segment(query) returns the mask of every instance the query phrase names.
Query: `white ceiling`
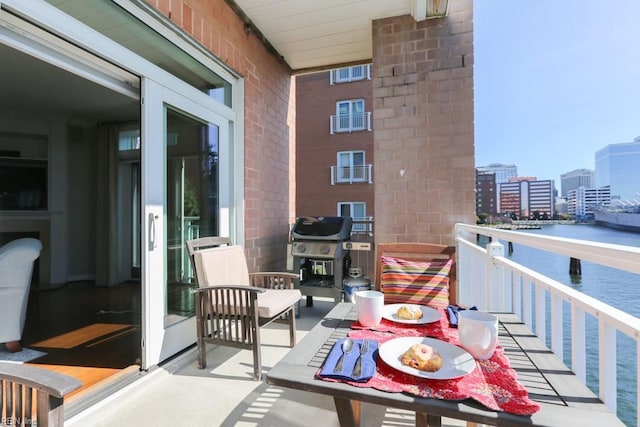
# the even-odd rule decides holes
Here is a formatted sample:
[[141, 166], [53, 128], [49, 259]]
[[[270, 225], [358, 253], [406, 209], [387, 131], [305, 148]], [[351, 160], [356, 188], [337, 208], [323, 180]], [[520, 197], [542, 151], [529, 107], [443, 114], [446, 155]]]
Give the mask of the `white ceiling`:
[[426, 0], [235, 0], [228, 3], [235, 3], [276, 50], [293, 70], [301, 70], [311, 68], [327, 68], [339, 64], [369, 61], [372, 57], [372, 20], [381, 18], [412, 14], [419, 2], [426, 12]]
[[[267, 43], [271, 45], [294, 71], [329, 68], [344, 64], [370, 61], [372, 57], [372, 20], [381, 18], [411, 14], [419, 20], [426, 17], [429, 2], [439, 4], [439, 0], [225, 0], [231, 5], [266, 38]], [[113, 120], [124, 120], [128, 117], [137, 117], [139, 106], [137, 101], [114, 93], [104, 88], [0, 44], [0, 81], [5, 83], [0, 86], [0, 109], [4, 108], [49, 111], [92, 119]], [[46, 0], [58, 7], [90, 6], [90, 10], [105, 20], [105, 11], [91, 9], [101, 3], [87, 3], [83, 0]]]

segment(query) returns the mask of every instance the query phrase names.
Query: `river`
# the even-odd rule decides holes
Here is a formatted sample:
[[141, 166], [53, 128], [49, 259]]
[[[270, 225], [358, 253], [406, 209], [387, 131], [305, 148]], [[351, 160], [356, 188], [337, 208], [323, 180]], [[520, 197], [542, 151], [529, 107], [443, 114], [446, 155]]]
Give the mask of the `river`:
[[[514, 261], [531, 268], [551, 278], [635, 316], [640, 318], [640, 276], [593, 263], [581, 261], [582, 276], [569, 276], [569, 261], [567, 257], [515, 244], [512, 252], [508, 257]], [[618, 416], [629, 426], [636, 426], [636, 417], [637, 405], [636, 394], [637, 386], [636, 341], [618, 332], [617, 341], [618, 375]], [[526, 230], [530, 233], [640, 247], [640, 233], [623, 232], [599, 226], [578, 224], [580, 225], [547, 225], [538, 230]], [[591, 388], [597, 390], [595, 380], [598, 374], [598, 362], [595, 356], [597, 349], [597, 341], [598, 329], [596, 320], [587, 315], [587, 382]], [[570, 342], [567, 336], [565, 342], [565, 363], [570, 366], [569, 350]], [[565, 331], [569, 330], [569, 316], [565, 314]]]

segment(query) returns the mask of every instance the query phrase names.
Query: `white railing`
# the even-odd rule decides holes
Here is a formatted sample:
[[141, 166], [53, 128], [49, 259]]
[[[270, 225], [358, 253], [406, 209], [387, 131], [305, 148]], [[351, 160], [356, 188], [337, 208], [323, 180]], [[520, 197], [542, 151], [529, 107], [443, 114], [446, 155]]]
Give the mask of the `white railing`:
[[370, 216], [366, 217], [352, 217], [352, 226], [351, 237], [354, 241], [357, 240], [362, 240], [364, 239], [357, 238], [356, 235], [361, 235], [363, 234], [369, 236], [365, 240], [369, 241], [373, 243], [374, 224], [373, 217]]
[[338, 133], [360, 131], [371, 131], [371, 112], [365, 112], [363, 113], [356, 113], [341, 115], [334, 115], [330, 116], [330, 134]]
[[[616, 332], [623, 333], [636, 342], [636, 358], [635, 375], [640, 379], [640, 364], [637, 359], [640, 352], [640, 319], [604, 303], [504, 257], [504, 247], [500, 240], [523, 245], [557, 254], [630, 272], [640, 274], [640, 248], [525, 233], [461, 224], [455, 224], [458, 260], [458, 292], [460, 303], [474, 305], [483, 310], [514, 312], [544, 343], [550, 343], [551, 350], [562, 359], [566, 349], [570, 354], [570, 367], [583, 382], [587, 383], [587, 342], [585, 315], [592, 316], [598, 323], [597, 345], [598, 367], [597, 389], [599, 397], [612, 411], [616, 412], [618, 399], [617, 378], [621, 375], [632, 375], [627, 372], [618, 372], [618, 360], [616, 352]], [[492, 240], [485, 249], [475, 243], [478, 235], [487, 236]], [[640, 403], [638, 382], [636, 382], [636, 408]], [[566, 314], [569, 319], [568, 331], [564, 331]], [[570, 350], [564, 347], [565, 340], [570, 343]]]
[[367, 182], [368, 184], [372, 184], [372, 164], [365, 164], [367, 165], [351, 166], [342, 167], [338, 166], [331, 166], [331, 185], [335, 185], [337, 183], [349, 183], [347, 184]]

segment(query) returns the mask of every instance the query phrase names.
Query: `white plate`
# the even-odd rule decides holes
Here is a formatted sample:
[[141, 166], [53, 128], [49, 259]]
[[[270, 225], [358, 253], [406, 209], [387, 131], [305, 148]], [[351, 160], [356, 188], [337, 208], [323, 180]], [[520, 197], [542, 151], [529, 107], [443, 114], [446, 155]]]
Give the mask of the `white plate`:
[[[378, 352], [380, 358], [390, 366], [400, 371], [414, 376], [431, 379], [452, 379], [461, 377], [472, 372], [476, 365], [474, 358], [467, 352], [463, 349], [454, 345], [433, 338], [415, 337], [403, 337], [390, 340], [380, 345]], [[430, 346], [440, 353], [443, 360], [443, 365], [438, 371], [430, 372], [422, 371], [412, 367], [402, 364], [401, 357], [404, 352], [416, 343], [422, 343]]]
[[[424, 324], [434, 322], [441, 318], [441, 313], [437, 310], [426, 306], [409, 304], [390, 304], [383, 307], [383, 318], [393, 322], [409, 324]], [[419, 308], [423, 312], [423, 317], [419, 319], [404, 319], [399, 317], [396, 313], [401, 306], [411, 306]]]

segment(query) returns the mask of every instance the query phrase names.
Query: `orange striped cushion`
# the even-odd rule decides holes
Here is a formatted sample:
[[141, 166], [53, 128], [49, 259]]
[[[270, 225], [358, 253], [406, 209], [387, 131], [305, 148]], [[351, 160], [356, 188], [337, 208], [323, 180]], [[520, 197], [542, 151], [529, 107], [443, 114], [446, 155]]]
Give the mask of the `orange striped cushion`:
[[449, 274], [454, 260], [439, 260], [427, 262], [413, 261], [386, 256], [382, 256], [381, 289], [385, 296], [385, 304], [404, 303], [427, 305], [434, 307], [446, 308], [449, 303]]

